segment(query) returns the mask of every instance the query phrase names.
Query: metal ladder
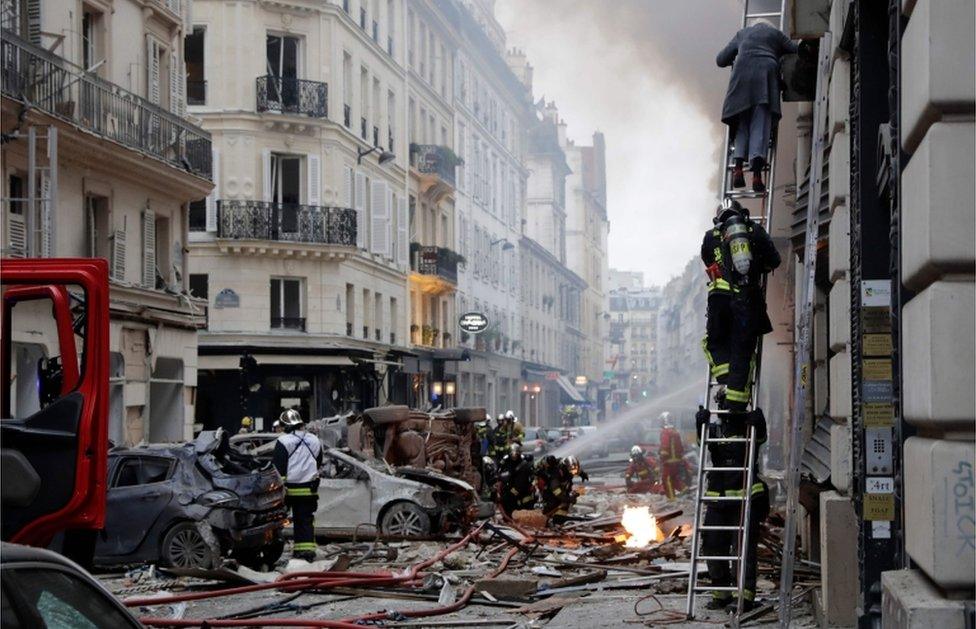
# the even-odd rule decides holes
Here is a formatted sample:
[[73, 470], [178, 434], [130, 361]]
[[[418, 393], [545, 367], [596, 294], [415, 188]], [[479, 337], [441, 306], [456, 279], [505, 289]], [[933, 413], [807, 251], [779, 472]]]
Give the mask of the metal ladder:
[[[710, 425], [720, 423], [728, 411], [713, 408], [713, 392], [719, 385], [708, 370], [706, 377], [705, 409], [710, 413], [710, 421], [703, 426], [699, 437], [700, 451], [687, 599], [686, 616], [690, 621], [695, 616], [695, 598], [698, 593], [727, 591], [734, 594], [736, 610], [732, 623], [736, 627], [741, 614], [746, 566], [746, 554], [749, 543], [749, 526], [757, 449], [755, 428], [749, 425], [745, 437], [710, 437]], [[768, 229], [772, 218], [776, 160], [775, 156], [777, 128], [772, 126], [770, 136], [763, 173], [765, 177], [765, 191], [733, 190], [731, 183], [734, 161], [732, 153], [732, 138], [727, 130], [725, 138], [720, 194], [723, 202], [755, 199], [760, 201], [759, 213], [750, 212], [750, 219]], [[735, 586], [714, 586], [699, 583], [699, 560], [734, 561], [737, 577]], [[705, 496], [705, 476], [706, 472], [743, 472], [742, 496]], [[737, 554], [725, 556], [705, 556], [700, 554], [701, 533], [710, 530], [736, 531]], [[747, 443], [746, 456], [741, 467], [716, 467], [709, 464], [708, 445], [718, 443]], [[703, 509], [707, 503], [715, 504], [720, 502], [739, 502], [742, 506], [738, 525], [722, 526], [703, 526]], [[750, 6], [771, 5], [770, 0], [745, 0], [741, 24], [743, 28], [759, 18], [772, 19], [782, 31], [785, 18], [785, 0], [780, 0], [778, 10], [773, 11], [763, 7], [751, 12]], [[755, 366], [748, 409], [755, 409], [758, 395], [762, 352], [762, 336], [757, 343]], [[765, 296], [766, 280], [762, 277], [761, 290]]]

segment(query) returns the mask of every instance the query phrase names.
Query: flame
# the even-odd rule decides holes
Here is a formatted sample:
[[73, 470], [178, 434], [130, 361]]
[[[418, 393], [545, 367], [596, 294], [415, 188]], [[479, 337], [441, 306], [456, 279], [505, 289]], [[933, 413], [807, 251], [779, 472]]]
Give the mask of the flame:
[[622, 525], [628, 534], [625, 546], [631, 548], [642, 548], [655, 541], [663, 540], [663, 533], [656, 523], [656, 519], [650, 512], [648, 506], [638, 507], [632, 507], [626, 506], [621, 519]]

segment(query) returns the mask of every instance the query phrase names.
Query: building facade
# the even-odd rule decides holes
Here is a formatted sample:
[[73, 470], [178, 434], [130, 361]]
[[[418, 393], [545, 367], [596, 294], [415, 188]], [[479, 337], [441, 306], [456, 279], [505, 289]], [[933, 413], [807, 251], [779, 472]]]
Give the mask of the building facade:
[[[187, 293], [188, 203], [211, 190], [211, 143], [209, 134], [187, 121], [183, 75], [183, 36], [189, 26], [189, 3], [176, 0], [146, 4], [128, 0], [113, 3], [6, 0], [2, 4], [2, 105], [4, 141], [0, 150], [0, 168], [3, 174], [3, 256], [8, 257], [92, 257], [108, 259], [110, 271], [110, 439], [119, 444], [183, 440], [192, 436], [194, 400], [198, 390], [197, 331], [203, 325], [206, 305]], [[31, 375], [60, 356], [57, 344], [44, 328], [47, 315], [40, 300], [32, 312], [19, 305], [13, 323], [16, 385], [11, 405], [19, 418], [36, 411], [41, 403]]]
[[610, 361], [607, 369], [610, 388], [610, 412], [624, 411], [628, 405], [639, 403], [657, 392], [657, 354], [658, 315], [663, 294], [659, 287], [644, 287], [642, 273], [610, 270], [611, 281], [608, 301], [609, 315], [609, 335]]
[[201, 335], [202, 377], [208, 386], [196, 409], [199, 423], [236, 429], [242, 415], [254, 416], [258, 428], [267, 428], [284, 408], [296, 408], [312, 419], [376, 405], [407, 395], [405, 379], [395, 377], [410, 341], [411, 314], [407, 287], [410, 268], [410, 156], [407, 123], [405, 20], [403, 2], [367, 0], [321, 3], [243, 4], [221, 0], [196, 1], [188, 66], [197, 91], [190, 110], [214, 136], [215, 189], [207, 200], [195, 204], [191, 216], [192, 286], [210, 305], [207, 331]]

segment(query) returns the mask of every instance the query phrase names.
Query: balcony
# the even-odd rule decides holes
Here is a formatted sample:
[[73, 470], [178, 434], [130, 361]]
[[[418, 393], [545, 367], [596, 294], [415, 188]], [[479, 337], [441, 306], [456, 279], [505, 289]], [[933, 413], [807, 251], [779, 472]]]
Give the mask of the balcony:
[[276, 77], [267, 75], [256, 78], [256, 108], [258, 112], [273, 112], [300, 115], [316, 118], [325, 118], [327, 114], [327, 95], [328, 87], [326, 83], [301, 79]]
[[327, 207], [242, 200], [220, 200], [218, 204], [218, 238], [238, 240], [257, 240], [317, 244], [337, 245], [355, 247], [357, 236], [355, 211], [347, 208]]
[[464, 261], [462, 257], [452, 250], [444, 247], [421, 245], [413, 241], [410, 246], [411, 271], [419, 277], [413, 277], [414, 281], [420, 284], [423, 292], [432, 293], [441, 293], [453, 290], [457, 283], [458, 273], [458, 264]]
[[439, 190], [435, 196], [448, 193], [456, 188], [456, 166], [463, 162], [450, 148], [438, 145], [423, 145], [411, 143], [410, 148], [410, 164], [421, 175], [421, 179], [425, 183], [424, 192], [428, 192], [428, 189], [436, 186], [440, 188], [446, 187], [450, 190]]
[[271, 329], [282, 329], [302, 331], [302, 332], [306, 331], [306, 319], [303, 317], [271, 317]]
[[86, 72], [60, 57], [27, 42], [11, 32], [4, 30], [0, 50], [0, 90], [4, 96], [22, 102], [85, 130], [165, 162], [174, 167], [207, 179], [211, 179], [211, 137], [209, 133], [178, 116], [114, 84]]

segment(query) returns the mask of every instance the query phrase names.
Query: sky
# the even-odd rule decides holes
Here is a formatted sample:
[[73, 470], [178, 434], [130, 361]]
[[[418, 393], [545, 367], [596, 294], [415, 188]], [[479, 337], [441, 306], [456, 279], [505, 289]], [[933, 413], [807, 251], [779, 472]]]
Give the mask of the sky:
[[578, 144], [590, 144], [593, 131], [603, 131], [607, 145], [609, 260], [611, 268], [644, 272], [647, 285], [661, 285], [682, 271], [689, 259], [698, 254], [703, 232], [710, 224], [718, 198], [717, 176], [724, 132], [719, 115], [729, 72], [715, 67], [715, 55], [735, 33], [742, 13], [738, 0], [496, 0], [496, 16], [508, 34], [508, 46], [523, 49], [534, 69], [533, 99], [554, 100], [567, 126], [567, 135]]

